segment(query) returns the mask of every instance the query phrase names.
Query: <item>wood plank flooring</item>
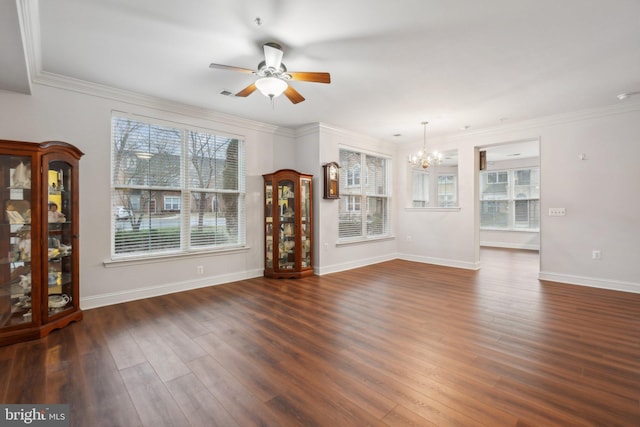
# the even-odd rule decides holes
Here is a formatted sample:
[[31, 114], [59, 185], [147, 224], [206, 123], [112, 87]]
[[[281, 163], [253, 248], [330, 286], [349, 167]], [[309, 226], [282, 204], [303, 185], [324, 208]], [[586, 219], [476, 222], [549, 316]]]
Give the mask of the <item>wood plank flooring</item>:
[[537, 280], [538, 260], [536, 252], [483, 248], [481, 271], [471, 271], [396, 260], [340, 273], [295, 280], [254, 279], [86, 311], [84, 320], [39, 340], [0, 348], [0, 396], [2, 403], [69, 403], [72, 426], [331, 426], [640, 426], [640, 295], [547, 282]]

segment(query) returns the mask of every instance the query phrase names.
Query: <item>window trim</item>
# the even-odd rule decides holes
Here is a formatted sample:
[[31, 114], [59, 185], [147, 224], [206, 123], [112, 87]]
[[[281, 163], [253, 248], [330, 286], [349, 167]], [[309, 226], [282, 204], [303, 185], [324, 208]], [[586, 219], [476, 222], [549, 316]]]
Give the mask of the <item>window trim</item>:
[[429, 212], [458, 212], [462, 209], [459, 205], [455, 207], [404, 207], [405, 211], [410, 212], [418, 212], [422, 211]]
[[247, 252], [251, 250], [251, 246], [246, 245], [234, 247], [231, 246], [218, 249], [210, 249], [192, 250], [187, 252], [171, 253], [156, 254], [145, 256], [128, 256], [107, 259], [103, 261], [103, 266], [108, 267], [121, 267], [133, 265], [140, 265], [165, 262], [167, 260], [172, 260], [180, 258], [196, 258], [214, 255], [224, 255]]

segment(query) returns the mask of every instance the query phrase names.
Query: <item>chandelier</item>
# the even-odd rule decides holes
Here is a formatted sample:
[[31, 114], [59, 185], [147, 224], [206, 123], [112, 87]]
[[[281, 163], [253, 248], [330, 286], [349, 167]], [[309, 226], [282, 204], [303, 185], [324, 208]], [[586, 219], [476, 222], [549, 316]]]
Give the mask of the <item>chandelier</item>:
[[427, 153], [426, 148], [426, 126], [429, 122], [425, 121], [421, 123], [424, 128], [423, 145], [423, 149], [416, 154], [410, 154], [408, 160], [412, 167], [421, 167], [426, 170], [428, 168], [432, 165], [438, 165], [442, 163], [442, 153], [439, 153], [436, 151], [432, 153]]

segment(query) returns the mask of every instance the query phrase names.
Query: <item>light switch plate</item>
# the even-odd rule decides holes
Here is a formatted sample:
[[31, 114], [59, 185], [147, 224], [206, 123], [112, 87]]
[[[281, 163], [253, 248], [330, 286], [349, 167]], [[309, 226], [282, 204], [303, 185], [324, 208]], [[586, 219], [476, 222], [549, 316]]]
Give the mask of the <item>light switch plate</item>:
[[565, 216], [566, 214], [566, 209], [564, 208], [549, 208], [549, 216]]

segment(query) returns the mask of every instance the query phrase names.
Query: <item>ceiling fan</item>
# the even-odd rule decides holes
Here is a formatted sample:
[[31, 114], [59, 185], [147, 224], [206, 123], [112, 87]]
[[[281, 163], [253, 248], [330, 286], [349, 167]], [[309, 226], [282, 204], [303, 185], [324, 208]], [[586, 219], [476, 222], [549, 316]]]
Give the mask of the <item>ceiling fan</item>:
[[289, 72], [284, 64], [282, 63], [283, 51], [279, 44], [271, 42], [263, 45], [265, 60], [260, 62], [256, 70], [226, 65], [211, 63], [209, 67], [213, 69], [218, 69], [234, 71], [255, 75], [261, 77], [256, 81], [235, 94], [235, 96], [242, 97], [247, 97], [257, 89], [272, 100], [283, 93], [294, 105], [305, 100], [305, 98], [286, 82], [290, 80], [320, 83], [330, 83], [330, 74], [325, 72]]

